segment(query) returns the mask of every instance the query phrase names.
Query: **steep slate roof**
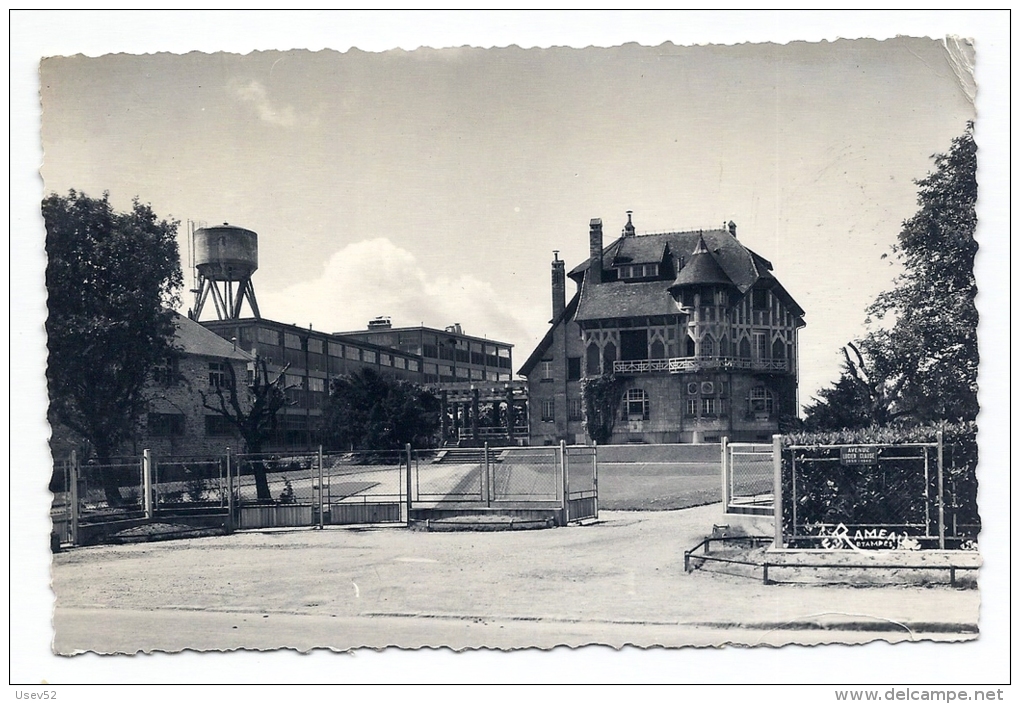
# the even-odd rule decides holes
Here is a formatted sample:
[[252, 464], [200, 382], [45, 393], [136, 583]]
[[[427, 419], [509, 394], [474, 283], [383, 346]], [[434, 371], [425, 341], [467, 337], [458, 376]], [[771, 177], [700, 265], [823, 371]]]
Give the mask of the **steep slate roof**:
[[582, 286], [578, 311], [574, 319], [578, 321], [605, 319], [679, 314], [675, 301], [667, 290], [668, 282], [664, 281], [636, 282], [616, 281], [591, 286], [586, 278]]
[[645, 236], [632, 236], [620, 239], [620, 244], [616, 249], [611, 260], [604, 257], [605, 266], [617, 266], [623, 264], [645, 264], [661, 262], [668, 248], [668, 242], [655, 238], [649, 238]]
[[246, 362], [254, 360], [253, 356], [240, 349], [235, 349], [233, 344], [196, 322], [175, 312], [175, 319], [176, 331], [174, 337], [173, 346], [181, 352], [192, 355], [233, 359]]
[[532, 353], [524, 363], [518, 372], [518, 376], [528, 376], [541, 359], [545, 352], [552, 344], [556, 327], [561, 323], [571, 320], [576, 312], [580, 296], [580, 291], [578, 291], [567, 304], [561, 314], [550, 321], [550, 328]]
[[[662, 260], [664, 254], [670, 255], [679, 271], [677, 281], [700, 279], [700, 283], [730, 283], [743, 295], [760, 280], [767, 281], [776, 294], [782, 298], [796, 315], [803, 315], [803, 310], [778, 283], [771, 271], [772, 265], [769, 261], [747, 248], [727, 229], [645, 234], [619, 238], [603, 249], [604, 268], [609, 268], [620, 263], [654, 263]], [[589, 287], [584, 275], [592, 263], [590, 258], [571, 270], [568, 275], [582, 284], [576, 320], [583, 321], [600, 319], [675, 314], [679, 311], [666, 289], [672, 284], [666, 281], [642, 282], [609, 282]], [[708, 255], [694, 254], [702, 240]], [[685, 270], [693, 265], [694, 269], [685, 275]], [[678, 267], [681, 260], [685, 261], [686, 267]]]
[[703, 238], [699, 238], [697, 247], [687, 263], [680, 270], [669, 289], [711, 284], [734, 285], [729, 276], [725, 273], [713, 254], [709, 251]]

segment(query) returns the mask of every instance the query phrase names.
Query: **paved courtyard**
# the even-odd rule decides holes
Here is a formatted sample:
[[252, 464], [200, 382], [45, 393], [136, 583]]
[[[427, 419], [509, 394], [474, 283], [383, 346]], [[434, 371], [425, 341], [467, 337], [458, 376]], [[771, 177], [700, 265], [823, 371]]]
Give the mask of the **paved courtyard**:
[[385, 646], [518, 647], [592, 643], [650, 645], [771, 644], [806, 642], [974, 638], [978, 619], [979, 591], [942, 586], [764, 585], [754, 575], [704, 570], [684, 573], [682, 554], [721, 520], [719, 504], [676, 511], [602, 511], [597, 523], [549, 530], [495, 533], [423, 533], [396, 527], [340, 528], [265, 531], [170, 542], [82, 548], [54, 556], [53, 588], [57, 598], [54, 648], [59, 653], [279, 647], [342, 649]]

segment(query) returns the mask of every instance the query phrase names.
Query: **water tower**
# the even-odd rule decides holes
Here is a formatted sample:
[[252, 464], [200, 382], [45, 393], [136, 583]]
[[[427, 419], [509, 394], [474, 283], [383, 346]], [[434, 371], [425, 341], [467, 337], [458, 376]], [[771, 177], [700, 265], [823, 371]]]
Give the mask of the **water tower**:
[[258, 235], [253, 231], [225, 223], [221, 226], [197, 228], [193, 233], [194, 263], [198, 278], [194, 292], [196, 296], [194, 309], [189, 312], [189, 318], [199, 320], [207, 300], [211, 298], [219, 320], [240, 319], [243, 302], [247, 301], [255, 319], [261, 318], [250, 276], [258, 269]]

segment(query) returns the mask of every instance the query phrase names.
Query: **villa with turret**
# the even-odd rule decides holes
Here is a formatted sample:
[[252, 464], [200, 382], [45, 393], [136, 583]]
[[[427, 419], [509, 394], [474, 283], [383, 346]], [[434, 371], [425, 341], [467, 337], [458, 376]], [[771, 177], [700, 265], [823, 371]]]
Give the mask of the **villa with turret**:
[[[557, 254], [552, 263], [552, 317], [549, 330], [519, 372], [528, 379], [530, 444], [585, 443], [583, 379], [611, 374], [622, 383], [623, 393], [610, 442], [682, 443], [717, 442], [724, 436], [734, 441], [766, 441], [778, 430], [780, 416], [797, 414], [798, 332], [805, 325], [803, 310], [772, 273], [773, 264], [738, 241], [735, 223], [716, 229], [637, 234], [629, 211], [621, 236], [605, 247], [601, 219], [590, 220], [588, 259], [568, 272]], [[576, 293], [567, 301], [566, 278], [576, 283]]]

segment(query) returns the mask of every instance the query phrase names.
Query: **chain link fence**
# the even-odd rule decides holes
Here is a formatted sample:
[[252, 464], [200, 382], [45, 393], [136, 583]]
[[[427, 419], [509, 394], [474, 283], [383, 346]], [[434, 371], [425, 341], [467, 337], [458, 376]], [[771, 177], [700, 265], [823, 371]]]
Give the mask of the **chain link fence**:
[[558, 458], [556, 453], [545, 447], [533, 447], [529, 448], [509, 448], [489, 450], [489, 466], [491, 477], [491, 501], [495, 503], [502, 502], [555, 501], [559, 498], [557, 482], [559, 475]]
[[152, 481], [153, 505], [155, 510], [161, 510], [217, 507], [223, 509], [227, 508], [229, 500], [225, 457], [194, 456], [176, 456], [167, 458], [153, 457], [152, 462], [153, 483]]
[[365, 523], [390, 523], [406, 521], [406, 490], [408, 453], [404, 451], [328, 453], [323, 455], [323, 501], [326, 523], [341, 525]]
[[448, 502], [486, 502], [486, 464], [487, 448], [453, 448], [437, 450], [416, 450], [412, 452], [412, 469], [411, 497], [414, 504]]
[[769, 443], [724, 443], [722, 451], [724, 464], [723, 469], [724, 494], [723, 498], [726, 514], [747, 514], [770, 515], [774, 512], [774, 481], [773, 446]]
[[904, 443], [894, 444], [807, 446], [792, 445], [783, 449], [783, 493], [782, 534], [784, 546], [798, 548], [851, 549], [908, 549], [968, 547], [977, 535], [976, 503], [969, 498], [968, 472], [947, 471], [941, 445], [937, 443]]

